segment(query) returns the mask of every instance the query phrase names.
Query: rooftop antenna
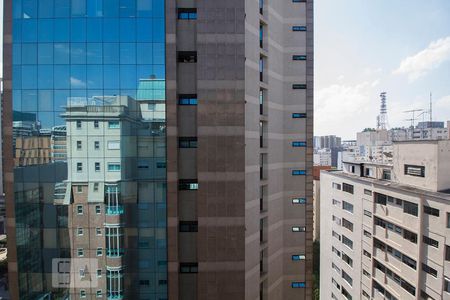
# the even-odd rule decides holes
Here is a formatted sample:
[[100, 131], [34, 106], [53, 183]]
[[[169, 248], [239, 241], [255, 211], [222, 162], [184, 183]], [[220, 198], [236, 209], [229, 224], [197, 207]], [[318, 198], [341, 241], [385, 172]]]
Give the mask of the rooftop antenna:
[[380, 107], [380, 113], [377, 117], [377, 129], [380, 130], [386, 130], [388, 126], [387, 111], [387, 101], [386, 92], [381, 92], [383, 93], [380, 93], [381, 106]]
[[412, 110], [404, 111], [404, 113], [412, 113], [412, 117], [411, 119], [407, 119], [407, 121], [411, 121], [411, 127], [415, 128], [416, 112], [421, 112], [424, 110], [422, 109], [414, 109]]

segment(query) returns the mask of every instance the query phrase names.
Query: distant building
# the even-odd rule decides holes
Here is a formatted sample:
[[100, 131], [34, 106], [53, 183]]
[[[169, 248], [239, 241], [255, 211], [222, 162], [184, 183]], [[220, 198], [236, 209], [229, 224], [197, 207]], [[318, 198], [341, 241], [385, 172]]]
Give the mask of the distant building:
[[321, 149], [326, 148], [330, 149], [332, 148], [341, 147], [341, 138], [334, 135], [329, 135], [325, 136], [315, 136], [314, 139], [314, 148], [317, 149]]
[[425, 299], [450, 299], [450, 181], [450, 165], [450, 140], [394, 142], [393, 146], [393, 158], [391, 163], [357, 162], [343, 162], [343, 171], [322, 171], [320, 176], [321, 212], [320, 220], [321, 230], [320, 285], [321, 299], [379, 299], [402, 300]]
[[315, 151], [313, 157], [315, 167], [316, 166], [331, 166], [332, 164], [332, 157], [331, 150], [326, 148], [322, 149], [320, 149]]
[[313, 208], [314, 212], [313, 217], [313, 239], [314, 241], [319, 240], [320, 240], [320, 174], [321, 170], [330, 170], [333, 168], [330, 166], [314, 166], [313, 169]]

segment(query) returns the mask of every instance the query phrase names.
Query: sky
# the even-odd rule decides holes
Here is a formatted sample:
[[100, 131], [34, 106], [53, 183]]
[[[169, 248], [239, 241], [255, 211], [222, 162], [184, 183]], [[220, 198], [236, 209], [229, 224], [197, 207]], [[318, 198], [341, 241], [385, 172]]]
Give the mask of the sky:
[[[387, 92], [388, 124], [390, 128], [411, 125], [412, 114], [403, 112], [414, 109], [428, 110], [431, 91], [433, 102], [433, 120], [450, 121], [450, 1], [446, 0], [411, 1], [403, 0], [378, 0], [374, 1], [356, 0], [315, 0], [315, 135], [325, 135], [332, 134], [341, 136], [345, 139], [356, 139], [356, 133], [367, 127], [376, 127], [376, 117], [379, 113], [381, 92]], [[428, 120], [430, 116], [424, 115], [418, 120]]]
[[[410, 125], [411, 114], [403, 111], [414, 109], [428, 109], [431, 91], [433, 102], [433, 120], [450, 121], [450, 0], [429, 0], [425, 1], [413, 0], [377, 0], [373, 1], [361, 0], [315, 0], [315, 135], [335, 134], [346, 139], [354, 139], [357, 132], [367, 127], [375, 127], [380, 104], [379, 96], [380, 92], [387, 92], [388, 108], [388, 119], [390, 128]], [[0, 1], [0, 21], [2, 20], [3, 1]], [[3, 38], [0, 33], [0, 46]], [[423, 115], [420, 119], [430, 117]], [[2, 33], [2, 21], [0, 27]]]

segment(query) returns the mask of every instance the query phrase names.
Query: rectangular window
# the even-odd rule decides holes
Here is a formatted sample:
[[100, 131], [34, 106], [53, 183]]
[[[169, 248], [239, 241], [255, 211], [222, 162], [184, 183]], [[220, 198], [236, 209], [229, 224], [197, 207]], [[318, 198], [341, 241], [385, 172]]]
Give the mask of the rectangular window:
[[101, 214], [101, 209], [100, 205], [96, 205], [95, 208], [95, 213], [97, 214]]
[[436, 278], [437, 278], [437, 270], [434, 270], [436, 269], [430, 267], [424, 263], [422, 263], [422, 270], [427, 273]]
[[292, 118], [306, 118], [306, 113], [293, 113], [292, 116]]
[[179, 190], [198, 190], [198, 181], [195, 179], [190, 179], [192, 180], [186, 179], [180, 179], [179, 182]]
[[95, 172], [100, 172], [100, 163], [99, 162], [95, 162]]
[[342, 253], [342, 260], [348, 264], [348, 265], [352, 267], [353, 265], [353, 261], [349, 256], [344, 253]]
[[198, 103], [197, 95], [195, 94], [182, 94], [178, 95], [178, 104], [181, 105], [197, 105]]
[[372, 235], [369, 231], [365, 230], [363, 230], [364, 237], [365, 236], [369, 238], [373, 237], [372, 236]]
[[425, 243], [427, 245], [437, 248], [439, 247], [439, 242], [435, 240], [424, 235], [423, 236], [423, 243]]
[[98, 256], [102, 256], [103, 254], [103, 249], [99, 247], [98, 249], [97, 247], [96, 254]]
[[407, 175], [419, 177], [425, 177], [425, 167], [423, 166], [411, 165], [405, 164], [404, 167], [404, 174]]
[[100, 269], [98, 269], [96, 270], [97, 278], [100, 278], [102, 275], [102, 270]]
[[383, 170], [382, 175], [382, 179], [385, 180], [391, 180], [391, 171], [389, 170]]
[[427, 214], [434, 216], [439, 217], [440, 212], [439, 211], [438, 209], [427, 206], [424, 205], [424, 213]]
[[306, 283], [304, 282], [292, 282], [291, 285], [292, 288], [304, 288], [306, 287]]
[[292, 204], [306, 204], [306, 198], [293, 198], [292, 200]]
[[292, 26], [292, 30], [295, 31], [306, 31], [307, 29], [307, 27], [305, 26]]
[[418, 216], [418, 204], [413, 203], [408, 201], [403, 201], [403, 212], [414, 216]]
[[180, 273], [198, 273], [198, 263], [180, 263]]
[[78, 185], [77, 188], [77, 193], [82, 193], [83, 191], [83, 187], [80, 185]]
[[370, 278], [370, 273], [364, 269], [363, 270], [363, 275], [365, 275], [365, 276]]
[[333, 246], [332, 247], [332, 251], [336, 256], [341, 257], [341, 252], [338, 250]]
[[352, 194], [354, 193], [354, 186], [349, 184], [343, 183], [342, 186], [342, 190], [345, 192]]
[[342, 271], [342, 277], [351, 287], [353, 283], [353, 282], [352, 278], [343, 270]]
[[307, 85], [305, 84], [293, 84], [292, 87], [292, 89], [306, 89], [307, 87]]
[[77, 213], [78, 215], [82, 215], [83, 213], [83, 206], [81, 205], [77, 205]]
[[80, 121], [76, 121], [76, 127], [77, 129], [81, 129], [82, 127], [82, 122]]
[[403, 229], [403, 238], [408, 240], [416, 244], [417, 244], [417, 234], [416, 234], [405, 229]]
[[178, 142], [179, 148], [197, 148], [197, 137], [179, 137]]
[[108, 128], [111, 129], [119, 129], [120, 127], [120, 122], [118, 121], [109, 121], [108, 124]]
[[82, 142], [81, 141], [77, 141], [77, 150], [81, 150], [82, 148]]
[[375, 196], [375, 203], [383, 205], [387, 205], [387, 196], [383, 194], [376, 193]]
[[97, 290], [96, 293], [96, 297], [98, 298], [102, 298], [103, 297], [102, 290]]
[[79, 227], [78, 229], [77, 227], [77, 234], [78, 236], [82, 236], [84, 233], [84, 232], [83, 228]]
[[102, 234], [101, 228], [97, 227], [96, 230], [96, 234], [97, 236], [101, 236]]
[[80, 290], [80, 298], [86, 298], [86, 291], [84, 290]]
[[109, 151], [110, 150], [120, 150], [120, 142], [119, 140], [116, 140], [112, 141], [108, 141], [107, 146]]
[[77, 164], [77, 172], [82, 172], [83, 170], [82, 164], [83, 163], [79, 162]]
[[353, 241], [346, 237], [347, 236], [342, 235], [342, 243], [351, 249], [353, 249]]
[[196, 20], [197, 18], [197, 9], [195, 8], [178, 8], [178, 19], [181, 20]]
[[342, 226], [347, 229], [351, 231], [352, 233], [353, 231], [353, 223], [349, 221], [344, 218], [342, 220]]
[[121, 166], [120, 163], [108, 163], [108, 171], [111, 172], [119, 172], [121, 170]]
[[293, 226], [292, 228], [292, 232], [304, 232], [306, 231], [306, 227], [302, 226]]
[[450, 213], [447, 213], [446, 227], [449, 228], [450, 228]]
[[371, 252], [370, 254], [367, 250], [363, 250], [363, 255], [369, 258], [371, 258]]
[[180, 221], [179, 226], [179, 231], [182, 232], [198, 232], [198, 222], [196, 221]]
[[444, 277], [444, 291], [447, 291], [445, 292], [450, 293], [450, 279], [446, 277]]
[[100, 142], [98, 141], [94, 141], [94, 148], [95, 150], [99, 150], [100, 148]]
[[332, 232], [332, 236], [340, 241], [341, 241], [341, 237], [338, 233], [333, 230]]
[[333, 199], [332, 200], [332, 204], [335, 206], [340, 206], [341, 202], [339, 200]]
[[372, 191], [367, 189], [364, 189], [364, 194], [367, 195], [372, 196]]
[[306, 0], [292, 0], [293, 3], [299, 3], [306, 2]]
[[333, 278], [332, 279], [332, 283], [339, 291], [341, 287], [339, 283]]
[[342, 209], [348, 211], [348, 212], [353, 213], [353, 205], [345, 201], [342, 201]]
[[83, 257], [84, 256], [84, 252], [83, 248], [78, 248], [77, 251], [77, 256], [79, 257]]
[[306, 55], [293, 55], [292, 59], [295, 61], [302, 61], [306, 60], [307, 56], [306, 58]]
[[333, 189], [336, 189], [341, 190], [341, 184], [335, 183], [333, 181], [332, 185]]
[[297, 261], [304, 260], [306, 259], [305, 255], [292, 255], [292, 261]]
[[370, 211], [366, 210], [364, 210], [364, 215], [370, 218], [372, 218], [372, 213]]
[[178, 51], [177, 54], [177, 58], [179, 63], [196, 63], [197, 61], [197, 52], [195, 51]]
[[306, 170], [292, 170], [292, 174], [293, 176], [306, 175]]
[[352, 300], [352, 296], [350, 294], [346, 289], [342, 287], [342, 291], [341, 291], [343, 296], [348, 300]]
[[293, 141], [292, 143], [292, 147], [306, 147], [306, 142], [302, 141]]
[[99, 122], [100, 121], [96, 120], [94, 122], [94, 128], [99, 128]]

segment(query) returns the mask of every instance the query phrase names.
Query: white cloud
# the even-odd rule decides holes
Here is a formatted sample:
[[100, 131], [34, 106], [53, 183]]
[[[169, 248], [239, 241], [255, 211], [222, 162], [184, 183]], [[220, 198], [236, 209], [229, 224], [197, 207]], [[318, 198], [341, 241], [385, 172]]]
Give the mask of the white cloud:
[[322, 89], [318, 90], [315, 96], [315, 135], [320, 135], [333, 134], [340, 135], [346, 139], [355, 138], [357, 132], [366, 127], [374, 127], [376, 124], [376, 116], [378, 115], [379, 99], [379, 91], [375, 88], [378, 84], [378, 80], [365, 81], [355, 85], [343, 84], [334, 84]]
[[436, 41], [431, 42], [427, 48], [417, 53], [402, 60], [398, 69], [394, 70], [392, 74], [403, 74], [407, 75], [410, 82], [415, 80], [425, 75], [430, 71], [436, 68], [445, 61], [450, 60], [450, 35], [449, 37], [443, 38]]
[[74, 77], [70, 77], [70, 80], [71, 86], [75, 87], [82, 88], [86, 87], [86, 83], [83, 81]]

